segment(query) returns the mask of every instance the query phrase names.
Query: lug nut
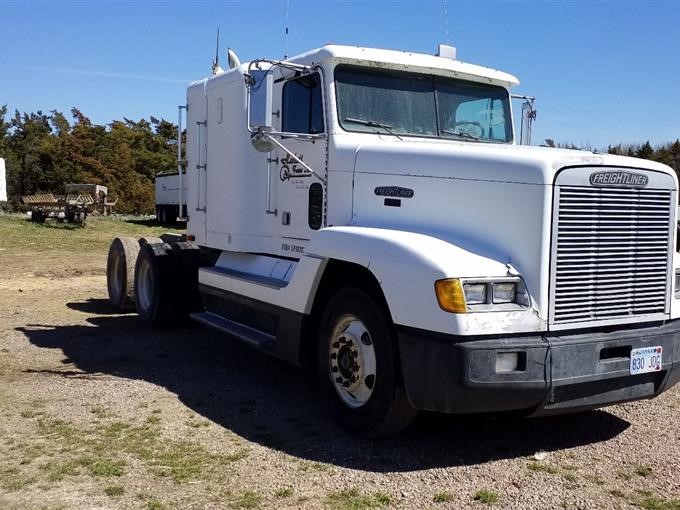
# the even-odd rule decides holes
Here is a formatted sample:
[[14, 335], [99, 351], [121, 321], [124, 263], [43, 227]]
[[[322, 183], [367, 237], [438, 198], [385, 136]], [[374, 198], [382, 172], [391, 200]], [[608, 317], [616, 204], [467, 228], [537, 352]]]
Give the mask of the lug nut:
[[364, 345], [369, 345], [372, 343], [369, 335], [367, 332], [363, 332], [361, 336], [361, 340]]

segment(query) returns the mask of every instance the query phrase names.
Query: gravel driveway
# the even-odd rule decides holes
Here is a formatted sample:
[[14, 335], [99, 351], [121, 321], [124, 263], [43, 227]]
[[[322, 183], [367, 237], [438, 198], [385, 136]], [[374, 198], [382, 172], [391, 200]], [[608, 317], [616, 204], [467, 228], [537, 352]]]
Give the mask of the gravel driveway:
[[423, 414], [407, 432], [393, 439], [368, 441], [351, 437], [335, 426], [311, 378], [301, 371], [199, 327], [165, 331], [141, 329], [134, 315], [113, 315], [107, 305], [103, 272], [105, 252], [94, 255], [88, 272], [70, 266], [65, 256], [51, 259], [63, 269], [57, 275], [21, 271], [16, 260], [11, 273], [0, 271], [0, 509], [110, 509], [325, 508], [334, 509], [505, 508], [528, 509], [569, 508], [641, 508], [651, 510], [680, 510], [680, 391], [676, 387], [659, 398], [572, 416], [534, 420], [486, 417], [457, 417]]

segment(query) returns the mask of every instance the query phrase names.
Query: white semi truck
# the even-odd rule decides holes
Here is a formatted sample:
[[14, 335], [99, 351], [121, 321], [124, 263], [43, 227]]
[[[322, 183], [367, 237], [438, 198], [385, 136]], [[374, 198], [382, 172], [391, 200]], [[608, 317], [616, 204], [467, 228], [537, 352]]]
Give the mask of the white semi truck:
[[680, 257], [674, 248], [678, 181], [671, 168], [654, 162], [595, 153], [515, 145], [509, 90], [519, 82], [510, 74], [458, 61], [452, 48], [441, 47], [438, 56], [332, 44], [284, 61], [258, 60], [241, 64], [233, 54], [228, 69], [191, 84], [187, 92], [187, 235], [178, 241], [115, 239], [109, 254], [109, 291], [113, 305], [123, 310], [134, 302], [142, 323], [149, 326], [166, 326], [185, 316], [293, 363], [314, 366], [335, 417], [351, 431], [374, 436], [394, 433], [408, 425], [420, 409], [447, 413], [514, 412], [535, 416], [579, 411], [656, 396], [680, 381]]

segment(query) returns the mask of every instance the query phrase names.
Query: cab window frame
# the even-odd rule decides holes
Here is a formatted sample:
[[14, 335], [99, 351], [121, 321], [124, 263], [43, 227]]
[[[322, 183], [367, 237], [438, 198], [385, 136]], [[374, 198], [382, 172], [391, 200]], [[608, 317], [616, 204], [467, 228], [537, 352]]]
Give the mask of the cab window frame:
[[[281, 90], [281, 131], [290, 133], [315, 135], [325, 133], [326, 129], [323, 83], [320, 72], [316, 71], [315, 72], [292, 78], [285, 81]], [[306, 112], [307, 110], [306, 129], [300, 129], [300, 119], [294, 117], [289, 112], [291, 105], [286, 95], [291, 95], [295, 93], [296, 87], [298, 91], [306, 89], [310, 90]], [[311, 80], [314, 82], [313, 86], [298, 86], [305, 80]], [[296, 125], [290, 126], [289, 122]], [[319, 91], [316, 95], [314, 91]]]

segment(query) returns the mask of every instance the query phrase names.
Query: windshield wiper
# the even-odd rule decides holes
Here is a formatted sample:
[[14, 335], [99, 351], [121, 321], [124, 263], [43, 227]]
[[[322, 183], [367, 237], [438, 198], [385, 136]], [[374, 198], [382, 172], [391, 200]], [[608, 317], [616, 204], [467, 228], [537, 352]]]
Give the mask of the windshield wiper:
[[469, 139], [475, 141], [479, 141], [481, 140], [477, 137], [466, 132], [460, 131], [452, 131], [444, 129], [441, 129], [440, 132], [446, 134], [461, 137], [459, 138]]
[[393, 131], [393, 126], [386, 124], [374, 121], [369, 120], [352, 118], [347, 117], [343, 119], [346, 123], [347, 122], [355, 123], [371, 127], [381, 128], [388, 132], [388, 134], [392, 135], [398, 138], [400, 140], [404, 140], [400, 136]]

